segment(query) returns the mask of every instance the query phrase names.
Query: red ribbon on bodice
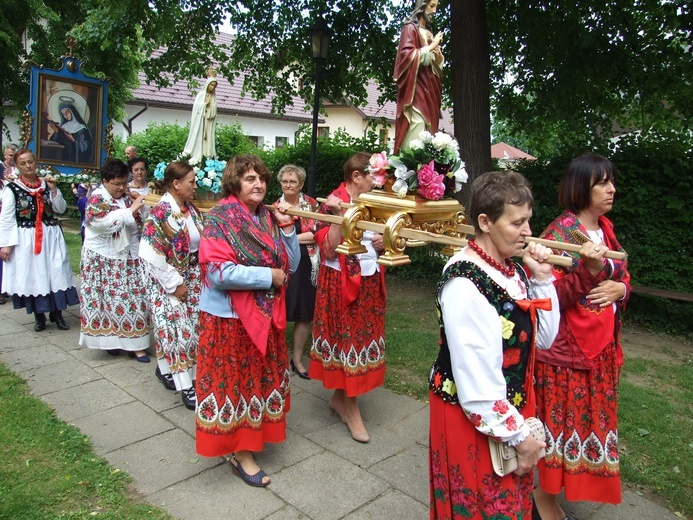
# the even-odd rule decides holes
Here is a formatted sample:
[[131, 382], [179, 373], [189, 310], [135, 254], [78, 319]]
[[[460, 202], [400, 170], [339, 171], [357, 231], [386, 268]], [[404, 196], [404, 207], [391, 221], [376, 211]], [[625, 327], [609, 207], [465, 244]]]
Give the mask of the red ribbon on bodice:
[[42, 220], [44, 205], [44, 188], [40, 188], [37, 190], [28, 193], [35, 198], [36, 206], [35, 231], [35, 235], [34, 254], [37, 255], [41, 253], [42, 249], [42, 241], [43, 235]]
[[543, 298], [541, 299], [525, 299], [516, 301], [519, 308], [524, 311], [529, 313], [533, 331], [531, 348], [528, 359], [524, 388], [527, 396], [527, 403], [530, 407], [528, 409], [533, 416], [536, 408], [536, 401], [533, 382], [534, 376], [535, 353], [537, 328], [536, 313], [537, 310], [544, 310], [548, 311], [552, 310], [552, 302], [550, 298]]

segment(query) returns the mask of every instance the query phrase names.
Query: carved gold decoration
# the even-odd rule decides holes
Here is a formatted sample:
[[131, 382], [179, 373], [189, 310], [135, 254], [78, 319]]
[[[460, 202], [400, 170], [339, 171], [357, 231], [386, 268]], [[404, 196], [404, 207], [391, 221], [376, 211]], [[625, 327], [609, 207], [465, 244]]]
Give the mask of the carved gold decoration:
[[106, 153], [106, 158], [108, 159], [112, 157], [115, 151], [113, 143], [113, 134], [112, 136], [113, 125], [112, 121], [109, 119], [105, 126], [104, 133], [104, 140], [103, 149]]
[[27, 110], [25, 110], [22, 115], [22, 120], [20, 130], [20, 140], [23, 148], [27, 148], [33, 139], [33, 135], [32, 131], [34, 120], [31, 113]]

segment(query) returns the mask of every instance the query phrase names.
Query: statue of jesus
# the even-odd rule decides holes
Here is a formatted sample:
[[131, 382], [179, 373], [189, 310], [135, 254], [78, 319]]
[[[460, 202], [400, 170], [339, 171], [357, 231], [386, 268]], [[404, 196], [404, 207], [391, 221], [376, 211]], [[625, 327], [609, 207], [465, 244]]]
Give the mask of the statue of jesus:
[[394, 78], [397, 84], [397, 103], [394, 154], [398, 154], [401, 148], [406, 148], [410, 141], [417, 138], [423, 129], [435, 134], [438, 130], [442, 95], [442, 70], [444, 59], [440, 46], [443, 36], [442, 31], [434, 36], [431, 31], [431, 23], [438, 6], [438, 0], [417, 0], [413, 11], [404, 23], [401, 34], [395, 63]]

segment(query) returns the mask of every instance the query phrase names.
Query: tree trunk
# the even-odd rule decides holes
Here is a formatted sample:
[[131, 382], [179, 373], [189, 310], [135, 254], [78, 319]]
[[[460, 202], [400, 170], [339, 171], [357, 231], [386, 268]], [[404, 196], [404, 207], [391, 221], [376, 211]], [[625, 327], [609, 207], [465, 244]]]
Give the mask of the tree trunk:
[[466, 207], [469, 201], [470, 186], [473, 180], [481, 174], [491, 169], [490, 141], [490, 91], [489, 87], [490, 75], [490, 55], [485, 4], [485, 0], [453, 0], [451, 4], [451, 34], [450, 38], [452, 82], [453, 86], [454, 127], [455, 135], [460, 145], [460, 154], [466, 165], [469, 179], [457, 198]]

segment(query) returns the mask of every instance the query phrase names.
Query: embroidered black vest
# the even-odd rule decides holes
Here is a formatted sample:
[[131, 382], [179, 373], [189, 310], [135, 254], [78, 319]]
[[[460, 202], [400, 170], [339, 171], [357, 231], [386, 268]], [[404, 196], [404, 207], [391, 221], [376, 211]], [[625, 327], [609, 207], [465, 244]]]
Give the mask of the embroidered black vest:
[[[529, 312], [523, 311], [506, 291], [493, 281], [490, 276], [474, 263], [467, 261], [459, 261], [449, 266], [437, 284], [437, 296], [447, 281], [454, 277], [463, 277], [469, 279], [497, 312], [503, 326], [503, 372], [506, 383], [508, 400], [520, 411], [526, 403], [527, 397], [524, 388], [528, 359], [532, 342], [533, 328]], [[432, 366], [429, 378], [429, 388], [445, 401], [454, 404], [459, 403], [451, 367], [451, 360], [439, 301], [436, 297], [436, 303], [440, 328], [440, 349], [438, 357]], [[524, 270], [517, 264], [517, 271], [526, 287], [528, 287], [528, 281]]]
[[[6, 188], [11, 190], [14, 195], [16, 203], [15, 206], [16, 219], [18, 227], [23, 228], [35, 228], [36, 212], [37, 210], [35, 197], [16, 183], [12, 182], [7, 184]], [[43, 194], [43, 210], [42, 221], [45, 226], [54, 226], [59, 225], [59, 222], [54, 214], [50, 197], [50, 193], [47, 188]]]

